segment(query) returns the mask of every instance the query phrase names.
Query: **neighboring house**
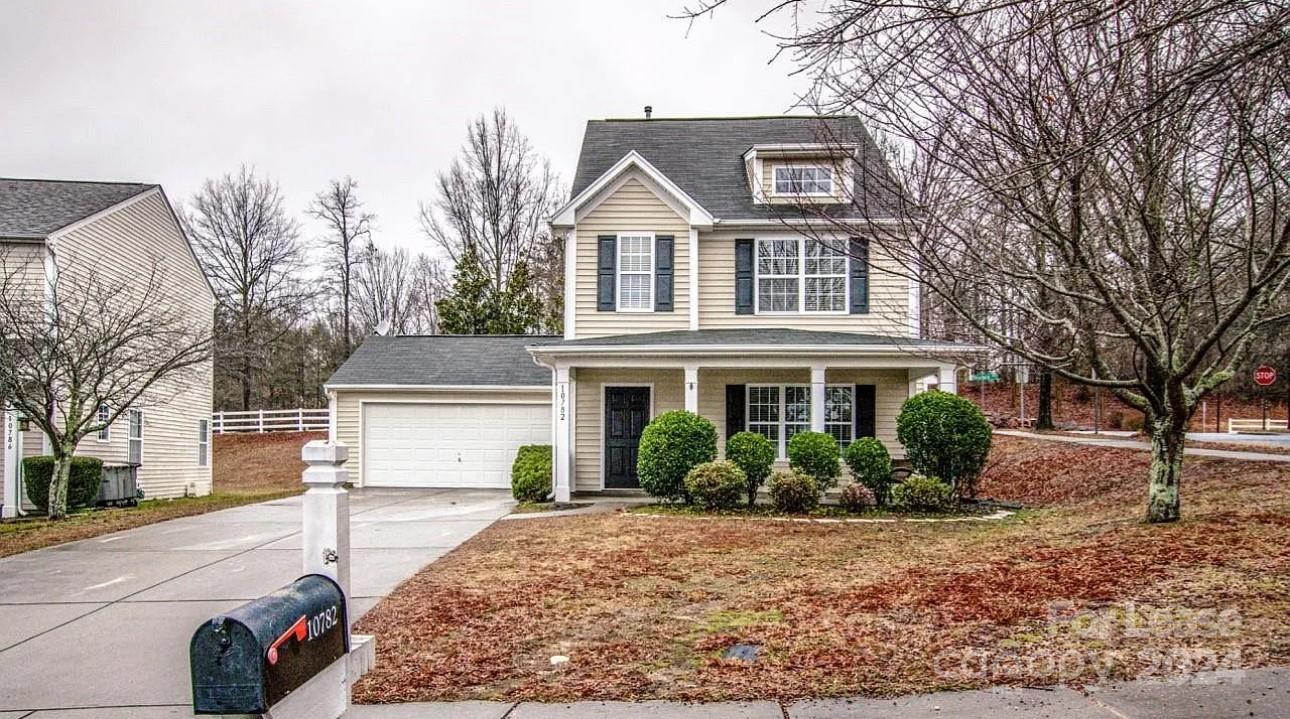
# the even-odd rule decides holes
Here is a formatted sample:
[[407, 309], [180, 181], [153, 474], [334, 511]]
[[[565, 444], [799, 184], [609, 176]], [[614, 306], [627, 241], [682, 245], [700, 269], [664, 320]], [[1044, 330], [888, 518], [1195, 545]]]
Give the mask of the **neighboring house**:
[[[891, 219], [890, 203], [865, 188], [865, 178], [888, 177], [873, 142], [855, 117], [606, 120], [587, 123], [570, 202], [558, 211], [550, 224], [566, 241], [565, 335], [561, 338], [471, 337], [379, 337], [369, 339], [326, 385], [333, 407], [333, 436], [351, 446], [351, 463], [360, 484], [504, 487], [517, 445], [541, 442], [555, 446], [555, 496], [637, 488], [636, 457], [640, 433], [653, 415], [684, 408], [713, 420], [721, 439], [744, 429], [761, 433], [777, 445], [781, 459], [792, 433], [810, 429], [831, 433], [843, 444], [861, 436], [876, 436], [902, 458], [894, 423], [899, 406], [928, 376], [952, 390], [955, 366], [948, 351], [965, 348], [920, 339], [919, 288], [862, 236], [809, 239], [800, 230], [828, 233], [815, 212], [864, 213], [876, 224]], [[820, 204], [808, 213], [799, 208], [801, 201]]]
[[[32, 286], [32, 302], [45, 302], [49, 279], [67, 267], [92, 266], [103, 278], [144, 278], [158, 260], [179, 305], [192, 313], [193, 320], [213, 330], [215, 297], [161, 187], [153, 184], [0, 179], [0, 256], [6, 268], [25, 267]], [[127, 410], [105, 431], [85, 437], [77, 448], [77, 455], [98, 457], [108, 465], [138, 464], [138, 482], [147, 497], [171, 497], [211, 492], [210, 421], [213, 397], [213, 364], [207, 362], [195, 376], [186, 377], [181, 390], [164, 378], [144, 402]], [[4, 516], [13, 516], [21, 500], [20, 459], [47, 451], [44, 435], [33, 428], [23, 432], [17, 411], [4, 411], [5, 448], [0, 457]]]

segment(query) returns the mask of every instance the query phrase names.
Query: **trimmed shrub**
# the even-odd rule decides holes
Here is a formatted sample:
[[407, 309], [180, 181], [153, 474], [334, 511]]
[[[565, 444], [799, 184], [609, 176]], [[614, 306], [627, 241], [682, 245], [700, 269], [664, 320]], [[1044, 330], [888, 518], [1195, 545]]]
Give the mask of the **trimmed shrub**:
[[776, 457], [776, 448], [769, 440], [759, 433], [743, 431], [735, 434], [726, 440], [725, 455], [727, 460], [737, 465], [745, 475], [748, 506], [755, 505], [758, 492], [770, 473]]
[[644, 428], [639, 444], [637, 470], [642, 489], [652, 496], [671, 501], [690, 501], [684, 482], [686, 475], [695, 467], [716, 458], [717, 436], [715, 426], [708, 420], [696, 414], [681, 409], [660, 414]]
[[928, 391], [914, 396], [905, 401], [897, 419], [897, 438], [905, 447], [908, 460], [917, 473], [941, 478], [965, 497], [974, 497], [976, 480], [983, 468], [991, 445], [992, 429], [981, 411], [970, 400], [941, 391]]
[[891, 488], [891, 506], [902, 511], [925, 512], [939, 512], [949, 510], [954, 504], [953, 489], [938, 478], [915, 474]]
[[854, 483], [843, 487], [839, 497], [839, 504], [848, 511], [857, 512], [876, 505], [875, 493], [864, 484]]
[[[102, 460], [92, 457], [72, 457], [68, 484], [67, 505], [69, 509], [73, 508], [94, 505], [102, 483]], [[53, 475], [55, 460], [54, 456], [40, 455], [23, 459], [24, 484], [27, 498], [42, 514], [48, 511], [49, 488]]]
[[840, 448], [835, 438], [827, 433], [807, 431], [795, 434], [788, 442], [787, 453], [791, 468], [806, 473], [815, 479], [820, 491], [824, 491], [834, 486], [840, 474]]
[[693, 502], [708, 510], [720, 510], [732, 508], [738, 504], [745, 490], [747, 480], [744, 472], [732, 461], [725, 460], [708, 462], [698, 465], [685, 476], [685, 487]]
[[879, 506], [886, 504], [891, 478], [892, 465], [888, 451], [882, 442], [872, 437], [865, 437], [854, 440], [845, 450], [844, 457], [855, 481], [867, 488], [874, 499]]
[[794, 470], [787, 472], [777, 472], [770, 478], [768, 489], [774, 507], [782, 513], [807, 513], [818, 505], [820, 492], [819, 485], [813, 477], [803, 472]]
[[549, 445], [524, 445], [519, 448], [512, 468], [511, 481], [513, 497], [521, 502], [545, 502], [552, 490], [553, 482], [553, 448]]

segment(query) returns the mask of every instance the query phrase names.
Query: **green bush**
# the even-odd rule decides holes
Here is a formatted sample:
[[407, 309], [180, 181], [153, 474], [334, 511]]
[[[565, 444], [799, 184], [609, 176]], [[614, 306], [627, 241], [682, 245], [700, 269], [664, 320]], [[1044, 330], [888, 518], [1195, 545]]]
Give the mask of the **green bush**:
[[892, 465], [890, 456], [884, 444], [875, 438], [865, 437], [853, 441], [847, 448], [843, 456], [853, 476], [854, 480], [868, 489], [879, 506], [886, 504], [891, 478]]
[[732, 508], [738, 504], [744, 492], [747, 480], [745, 474], [734, 462], [726, 460], [709, 462], [696, 466], [685, 476], [685, 487], [693, 502], [709, 510], [719, 510]]
[[[92, 506], [96, 501], [102, 482], [102, 460], [91, 457], [72, 457], [68, 486], [67, 503], [68, 509], [85, 506]], [[48, 511], [49, 488], [53, 475], [55, 459], [51, 456], [42, 455], [23, 458], [23, 468], [24, 482], [27, 499], [36, 506], [39, 512], [44, 513]]]
[[905, 447], [908, 460], [917, 473], [939, 477], [957, 490], [961, 496], [974, 497], [976, 480], [984, 466], [991, 442], [992, 429], [981, 411], [967, 399], [941, 391], [929, 391], [912, 396], [904, 403], [897, 419], [897, 438]]
[[749, 507], [755, 505], [758, 492], [770, 473], [776, 457], [776, 448], [769, 440], [759, 433], [743, 431], [735, 434], [727, 439], [725, 449], [726, 459], [737, 465], [746, 476], [746, 488]]
[[807, 513], [818, 505], [820, 492], [819, 485], [813, 477], [803, 472], [794, 470], [787, 472], [776, 472], [769, 481], [768, 490], [774, 507], [782, 513]]
[[914, 474], [891, 488], [891, 506], [902, 511], [925, 512], [939, 512], [949, 510], [954, 504], [953, 489], [938, 478]]
[[717, 433], [713, 423], [698, 415], [681, 409], [660, 414], [644, 428], [639, 444], [637, 470], [642, 489], [652, 496], [671, 501], [679, 500], [690, 502], [684, 481], [687, 474], [695, 467], [716, 458]]
[[520, 447], [512, 467], [511, 482], [513, 495], [516, 500], [522, 502], [544, 502], [552, 492], [552, 483], [553, 451], [551, 445], [526, 445]]
[[824, 491], [834, 486], [840, 474], [840, 450], [837, 442], [830, 434], [819, 432], [808, 431], [795, 434], [788, 442], [787, 453], [791, 468], [806, 473], [815, 479], [820, 491]]
[[839, 504], [844, 508], [854, 513], [876, 505], [875, 493], [867, 486], [858, 483], [854, 483], [843, 487], [839, 497]]

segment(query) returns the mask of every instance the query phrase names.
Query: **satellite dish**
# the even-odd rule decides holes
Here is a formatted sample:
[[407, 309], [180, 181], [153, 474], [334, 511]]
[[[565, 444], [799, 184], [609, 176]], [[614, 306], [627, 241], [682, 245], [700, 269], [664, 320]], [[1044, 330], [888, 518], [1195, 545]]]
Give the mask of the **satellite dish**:
[[389, 334], [392, 325], [388, 319], [384, 319], [379, 322], [375, 329], [375, 334], [381, 336], [385, 336]]

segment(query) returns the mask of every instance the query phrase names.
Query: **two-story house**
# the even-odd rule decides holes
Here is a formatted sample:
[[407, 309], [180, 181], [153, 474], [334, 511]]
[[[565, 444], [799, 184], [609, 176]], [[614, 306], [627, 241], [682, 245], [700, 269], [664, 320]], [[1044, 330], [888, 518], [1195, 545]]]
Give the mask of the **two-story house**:
[[[56, 276], [73, 268], [90, 267], [105, 281], [147, 280], [151, 267], [163, 267], [168, 293], [197, 326], [213, 330], [215, 300], [210, 287], [161, 187], [156, 184], [0, 179], [0, 272], [24, 279], [33, 303], [48, 303]], [[196, 374], [185, 375], [182, 385], [164, 377], [138, 405], [129, 408], [109, 427], [82, 440], [75, 453], [99, 458], [109, 465], [135, 464], [139, 486], [148, 498], [204, 494], [211, 492], [210, 423], [213, 395], [213, 362], [206, 362]], [[21, 476], [21, 458], [49, 452], [44, 436], [8, 406], [3, 413], [5, 447], [0, 456], [0, 494], [4, 516], [12, 516], [25, 504]], [[99, 409], [107, 417], [110, 408]]]
[[[351, 445], [361, 484], [505, 487], [517, 445], [549, 442], [555, 450], [555, 497], [564, 502], [572, 493], [636, 489], [636, 452], [642, 430], [653, 415], [682, 408], [712, 420], [721, 440], [737, 431], [758, 431], [775, 443], [782, 460], [789, 437], [802, 430], [828, 431], [844, 445], [857, 437], [876, 436], [901, 458], [894, 422], [900, 405], [924, 378], [936, 375], [943, 389], [954, 386], [953, 346], [919, 338], [919, 286], [864, 236], [836, 236], [815, 210], [855, 212], [856, 184], [884, 169], [859, 165], [881, 161], [871, 138], [854, 117], [777, 117], [767, 118], [606, 120], [588, 122], [570, 200], [550, 222], [566, 243], [564, 337], [373, 337], [329, 380], [334, 437]], [[866, 202], [866, 222], [883, 223], [877, 206]]]

